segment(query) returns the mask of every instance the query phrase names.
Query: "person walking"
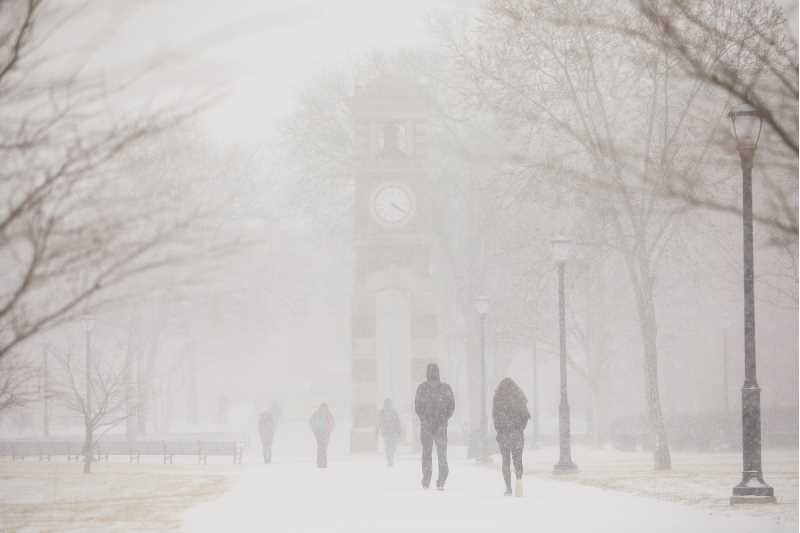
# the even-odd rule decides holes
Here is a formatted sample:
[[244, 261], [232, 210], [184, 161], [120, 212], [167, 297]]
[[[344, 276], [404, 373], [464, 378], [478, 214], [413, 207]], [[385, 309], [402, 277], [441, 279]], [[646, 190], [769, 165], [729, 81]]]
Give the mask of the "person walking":
[[527, 405], [527, 399], [521, 388], [510, 378], [504, 378], [498, 385], [494, 394], [492, 413], [494, 425], [497, 432], [497, 441], [499, 445], [502, 458], [502, 472], [506, 487], [505, 495], [509, 496], [512, 494], [510, 464], [513, 457], [516, 480], [516, 496], [521, 497], [523, 493], [523, 485], [522, 478], [523, 472], [522, 455], [524, 447], [524, 430], [530, 417]]
[[392, 405], [391, 399], [384, 399], [383, 407], [378, 414], [378, 433], [382, 435], [387, 463], [388, 467], [392, 467], [394, 463], [394, 457], [400, 439], [402, 435], [402, 424], [399, 415]]
[[454, 397], [451, 387], [446, 383], [440, 381], [439, 369], [436, 364], [432, 363], [427, 366], [426, 375], [427, 380], [418, 386], [415, 397], [415, 411], [420, 420], [420, 439], [422, 447], [422, 485], [426, 490], [430, 484], [432, 473], [432, 449], [435, 442], [439, 474], [436, 485], [437, 489], [442, 491], [449, 472], [447, 460], [447, 425], [454, 412]]
[[276, 425], [274, 416], [271, 410], [266, 410], [259, 417], [258, 429], [262, 445], [264, 463], [268, 465], [271, 461], [273, 439]]
[[327, 468], [327, 449], [330, 437], [335, 425], [332, 413], [326, 403], [322, 403], [316, 411], [312, 415], [310, 419], [310, 425], [316, 439], [317, 445], [317, 468]]

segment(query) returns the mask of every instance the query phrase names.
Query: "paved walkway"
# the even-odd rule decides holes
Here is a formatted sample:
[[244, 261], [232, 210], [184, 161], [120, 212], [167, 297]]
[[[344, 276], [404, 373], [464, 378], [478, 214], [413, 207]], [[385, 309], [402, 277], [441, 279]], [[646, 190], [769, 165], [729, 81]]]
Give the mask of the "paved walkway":
[[310, 460], [279, 461], [273, 464], [246, 466], [238, 484], [221, 498], [190, 510], [184, 517], [184, 531], [188, 533], [288, 532], [370, 532], [492, 532], [505, 533], [538, 531], [549, 532], [747, 533], [754, 532], [795, 531], [794, 526], [776, 524], [752, 516], [710, 512], [700, 508], [547, 479], [526, 478], [526, 496], [522, 498], [504, 497], [502, 480], [499, 473], [465, 460], [451, 460], [451, 475], [445, 491], [423, 490], [420, 486], [419, 462], [412, 456], [402, 457], [394, 468], [388, 469], [376, 454], [364, 457], [341, 457], [332, 459], [328, 469], [317, 470]]

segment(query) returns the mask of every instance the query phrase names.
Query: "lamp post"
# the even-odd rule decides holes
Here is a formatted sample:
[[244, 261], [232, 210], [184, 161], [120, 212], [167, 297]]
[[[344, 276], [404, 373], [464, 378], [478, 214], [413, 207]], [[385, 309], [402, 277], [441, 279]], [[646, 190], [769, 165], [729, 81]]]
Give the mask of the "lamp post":
[[48, 349], [46, 345], [43, 350], [42, 384], [43, 417], [43, 435], [46, 439], [50, 434], [50, 423], [49, 400], [49, 381], [48, 358]]
[[486, 296], [479, 296], [474, 299], [474, 304], [480, 320], [480, 337], [481, 391], [480, 447], [479, 461], [488, 462], [488, 426], [487, 403], [486, 391], [487, 391], [486, 367], [485, 348], [485, 321], [489, 308], [489, 298]]
[[748, 106], [736, 106], [728, 115], [730, 119], [740, 158], [742, 174], [743, 262], [744, 317], [745, 379], [742, 389], [742, 425], [743, 467], [742, 480], [732, 491], [731, 504], [752, 503], [775, 503], [774, 489], [763, 481], [761, 454], [760, 390], [756, 376], [754, 286], [753, 229], [752, 196], [752, 173], [754, 154], [760, 137], [762, 126], [762, 119], [756, 110]]
[[559, 309], [560, 351], [560, 392], [559, 415], [559, 461], [554, 467], [553, 473], [558, 475], [572, 473], [577, 471], [577, 467], [573, 462], [571, 456], [570, 431], [570, 416], [567, 391], [567, 371], [566, 348], [564, 274], [566, 262], [569, 256], [571, 242], [566, 237], [558, 236], [551, 241], [553, 257], [557, 265], [558, 279]]
[[533, 385], [532, 390], [532, 415], [531, 419], [532, 425], [532, 435], [530, 447], [535, 449], [538, 448], [539, 436], [539, 414], [538, 391], [538, 359], [537, 340], [535, 336], [532, 343], [532, 381]]
[[94, 437], [90, 420], [93, 416], [92, 409], [92, 401], [91, 368], [92, 364], [91, 343], [90, 337], [94, 324], [94, 318], [89, 315], [85, 315], [82, 320], [85, 332], [86, 356], [85, 366], [86, 396], [84, 414], [85, 431], [86, 431], [84, 447], [85, 458], [84, 465], [84, 473], [89, 473], [91, 468], [91, 463], [93, 459], [93, 441]]

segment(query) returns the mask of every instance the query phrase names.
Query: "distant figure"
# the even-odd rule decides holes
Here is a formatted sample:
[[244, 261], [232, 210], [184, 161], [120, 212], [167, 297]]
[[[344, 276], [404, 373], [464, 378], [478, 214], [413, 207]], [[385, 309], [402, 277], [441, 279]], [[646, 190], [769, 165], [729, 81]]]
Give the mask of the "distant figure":
[[384, 399], [384, 404], [378, 415], [378, 431], [382, 436], [384, 443], [385, 452], [388, 466], [393, 466], [394, 458], [398, 443], [402, 435], [402, 426], [400, 418], [397, 412], [392, 405], [391, 399]]
[[310, 425], [316, 439], [317, 445], [317, 468], [327, 468], [327, 449], [329, 442], [330, 436], [334, 428], [334, 419], [326, 403], [322, 403], [318, 409], [313, 414], [310, 419]]
[[263, 450], [264, 463], [268, 464], [271, 462], [272, 446], [276, 425], [274, 416], [271, 410], [266, 410], [260, 415], [259, 419], [258, 428]]
[[506, 487], [505, 495], [510, 496], [512, 492], [511, 486], [510, 461], [513, 456], [516, 479], [516, 496], [522, 496], [523, 492], [522, 476], [523, 472], [522, 456], [524, 445], [524, 430], [530, 417], [527, 405], [527, 399], [520, 387], [511, 378], [504, 378], [499, 384], [494, 395], [492, 413], [495, 428], [497, 432], [497, 441], [499, 445], [502, 457], [502, 471]]
[[436, 446], [439, 473], [436, 486], [438, 490], [443, 490], [448, 473], [447, 454], [447, 424], [454, 411], [454, 397], [451, 387], [447, 384], [440, 381], [438, 365], [432, 363], [428, 365], [426, 373], [427, 380], [418, 386], [415, 398], [415, 411], [420, 420], [420, 439], [422, 446], [422, 487], [428, 489], [432, 474], [432, 450], [434, 442]]

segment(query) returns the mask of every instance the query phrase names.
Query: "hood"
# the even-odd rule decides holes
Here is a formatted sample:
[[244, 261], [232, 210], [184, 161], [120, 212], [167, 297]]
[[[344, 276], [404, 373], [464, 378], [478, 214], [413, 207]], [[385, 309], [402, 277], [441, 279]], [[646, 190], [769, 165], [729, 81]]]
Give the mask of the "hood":
[[428, 381], [439, 381], [440, 379], [439, 369], [438, 365], [434, 363], [430, 363], [427, 367], [426, 373], [426, 377]]
[[495, 401], [512, 402], [521, 405], [527, 404], [527, 399], [523, 391], [513, 379], [506, 377], [501, 381], [496, 389], [494, 397]]

